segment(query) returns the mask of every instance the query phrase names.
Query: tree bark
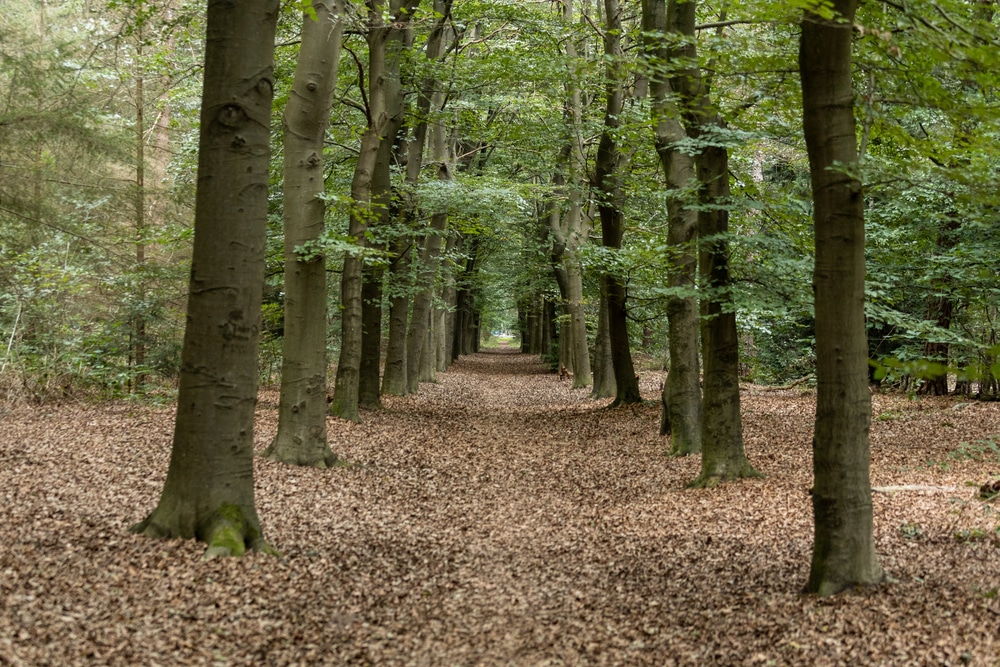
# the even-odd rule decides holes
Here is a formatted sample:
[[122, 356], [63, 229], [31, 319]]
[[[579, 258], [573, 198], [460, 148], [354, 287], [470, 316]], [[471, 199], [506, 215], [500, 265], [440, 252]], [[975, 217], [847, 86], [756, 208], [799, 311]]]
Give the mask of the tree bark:
[[408, 278], [410, 259], [412, 251], [412, 241], [408, 238], [397, 240], [391, 253], [392, 261], [390, 268], [390, 288], [392, 292], [390, 303], [389, 330], [385, 366], [382, 379], [382, 394], [402, 396], [407, 393], [406, 360], [406, 333], [410, 302]]
[[697, 159], [703, 206], [699, 214], [699, 235], [701, 239], [701, 268], [702, 284], [706, 295], [703, 299], [702, 343], [704, 367], [702, 430], [702, 467], [694, 486], [714, 486], [718, 482], [759, 475], [746, 458], [742, 434], [739, 386], [739, 346], [735, 309], [732, 302], [728, 261], [728, 202], [730, 197], [728, 155], [726, 147], [712, 146], [702, 150]]
[[608, 301], [605, 288], [602, 284], [599, 308], [599, 317], [598, 326], [595, 338], [593, 372], [594, 376], [593, 387], [591, 397], [597, 399], [616, 396], [616, 383], [611, 349], [612, 345], [608, 323]]
[[672, 100], [673, 94], [671, 83], [659, 70], [666, 67], [672, 56], [663, 36], [668, 32], [668, 19], [664, 0], [642, 0], [643, 30], [646, 35], [644, 47], [652, 68], [649, 82], [655, 146], [664, 170], [667, 187], [668, 229], [668, 244], [671, 248], [673, 269], [668, 283], [673, 292], [668, 301], [668, 326], [669, 370], [661, 398], [663, 405], [659, 434], [671, 436], [670, 455], [683, 456], [701, 451], [701, 392], [699, 372], [698, 345], [699, 322], [694, 290], [697, 268], [697, 212], [692, 208], [685, 193], [696, 177], [694, 158], [677, 148], [677, 143], [687, 137]]
[[[432, 366], [424, 356], [430, 354], [427, 344], [431, 320], [431, 309], [442, 238], [448, 218], [446, 213], [438, 212], [431, 216], [431, 223], [419, 257], [414, 257], [419, 263], [416, 293], [414, 297], [410, 325], [406, 337], [407, 393], [418, 393], [420, 382], [430, 380]], [[443, 127], [429, 125], [431, 107], [443, 107], [444, 98], [434, 77], [427, 77], [421, 82], [417, 104], [418, 123], [414, 130], [414, 137], [410, 142], [407, 166], [407, 182], [414, 187], [418, 185], [428, 134], [431, 130], [432, 153], [438, 164], [438, 180], [451, 180], [443, 136]], [[434, 10], [438, 20], [427, 42], [426, 58], [435, 63], [443, 57], [452, 0], [434, 0]], [[411, 217], [416, 218], [416, 211], [411, 211]]]
[[327, 358], [326, 353], [326, 264], [324, 255], [299, 258], [296, 248], [319, 239], [323, 235], [326, 204], [318, 197], [324, 190], [324, 139], [337, 78], [342, 27], [340, 3], [327, 0], [314, 0], [315, 20], [305, 13], [303, 20], [302, 42], [291, 91], [283, 117], [284, 163], [284, 213], [285, 311], [278, 427], [277, 435], [263, 454], [266, 458], [291, 464], [324, 468], [332, 466], [337, 460], [327, 444], [326, 419]]
[[152, 537], [195, 538], [208, 544], [206, 556], [241, 555], [247, 549], [267, 549], [255, 506], [253, 475], [254, 411], [257, 389], [257, 364], [266, 234], [270, 118], [273, 89], [273, 46], [279, 7], [275, 0], [248, 0], [238, 5], [212, 0], [208, 3], [205, 64], [201, 114], [194, 246], [175, 429], [169, 468], [159, 503], [150, 515], [131, 530]]
[[862, 186], [857, 173], [857, 148], [851, 73], [851, 42], [857, 0], [833, 0], [837, 19], [828, 21], [808, 11], [803, 15], [799, 59], [803, 96], [803, 124], [809, 159], [813, 196], [816, 257], [814, 271], [817, 401], [813, 448], [815, 481], [812, 493], [815, 528], [814, 548], [806, 592], [829, 595], [850, 587], [880, 583], [885, 576], [875, 553], [869, 463], [871, 398], [867, 385], [867, 350], [864, 321], [864, 222]]
[[[625, 94], [624, 68], [622, 62], [621, 34], [622, 30], [621, 10], [618, 0], [604, 0], [606, 19], [604, 38], [606, 65], [605, 77], [607, 102], [603, 129], [597, 153], [594, 187], [598, 192], [598, 208], [601, 222], [603, 246], [614, 251], [620, 250], [624, 231], [624, 191], [620, 180], [624, 159], [617, 141]], [[641, 399], [630, 348], [627, 319], [626, 288], [621, 276], [609, 270], [602, 277], [602, 295], [605, 300], [609, 342], [616, 391], [613, 405], [640, 403]]]
[[362, 318], [362, 286], [364, 235], [369, 221], [375, 213], [372, 204], [372, 180], [381, 142], [391, 119], [387, 108], [385, 67], [386, 63], [386, 45], [391, 28], [385, 25], [383, 18], [384, 0], [369, 0], [367, 40], [369, 46], [368, 93], [368, 126], [362, 138], [351, 187], [351, 208], [348, 234], [357, 245], [357, 249], [345, 254], [341, 282], [341, 349], [337, 369], [334, 394], [330, 407], [331, 415], [355, 422], [360, 422], [359, 401], [361, 353], [363, 331]]
[[[372, 176], [373, 219], [368, 228], [376, 237], [385, 236], [382, 232], [388, 225], [395, 212], [393, 208], [391, 170], [404, 120], [404, 92], [401, 80], [401, 67], [405, 54], [411, 43], [411, 18], [415, 1], [392, 0], [390, 10], [393, 18], [386, 46], [384, 85], [388, 119], [379, 147]], [[359, 407], [371, 409], [380, 408], [380, 377], [383, 301], [382, 294], [385, 269], [381, 263], [368, 263], [362, 269], [362, 336], [359, 383]], [[387, 250], [388, 240], [375, 241], [380, 249]]]

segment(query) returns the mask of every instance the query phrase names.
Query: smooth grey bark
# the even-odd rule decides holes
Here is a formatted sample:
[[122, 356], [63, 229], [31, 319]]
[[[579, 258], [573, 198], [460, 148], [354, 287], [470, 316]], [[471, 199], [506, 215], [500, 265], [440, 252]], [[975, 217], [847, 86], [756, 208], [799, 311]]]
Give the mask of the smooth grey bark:
[[[446, 212], [433, 213], [420, 255], [413, 258], [418, 262], [416, 292], [413, 298], [410, 324], [406, 334], [406, 393], [418, 393], [420, 382], [432, 380], [434, 365], [428, 359], [430, 352], [428, 344], [435, 281], [442, 239], [448, 220]], [[438, 89], [438, 81], [432, 76], [423, 78], [419, 89], [417, 104], [417, 123], [409, 148], [406, 181], [413, 187], [417, 187], [423, 163], [423, 158], [430, 130], [432, 145], [431, 152], [438, 166], [437, 174], [438, 180], [451, 180], [451, 171], [447, 157], [442, 128], [437, 124], [431, 127], [429, 120], [432, 107], [439, 109], [446, 103], [443, 92]], [[449, 28], [452, 0], [434, 0], [434, 11], [438, 19], [428, 39], [425, 58], [436, 63], [444, 56], [444, 47]], [[417, 218], [417, 212], [411, 208], [410, 217]]]
[[201, 111], [193, 257], [173, 444], [165, 484], [155, 510], [131, 530], [151, 537], [197, 539], [209, 544], [205, 557], [243, 554], [246, 549], [267, 549], [255, 506], [253, 471], [254, 417], [257, 389], [257, 367], [265, 252], [270, 123], [273, 88], [273, 46], [279, 6], [275, 0], [247, 0], [239, 5], [212, 0], [208, 3], [205, 63]]
[[706, 131], [725, 127], [712, 101], [709, 81], [703, 76], [698, 60], [695, 38], [696, 0], [670, 0], [668, 4], [668, 21], [670, 28], [683, 39], [674, 54], [684, 66], [672, 82], [673, 89], [679, 94], [681, 110], [686, 120], [685, 133], [695, 144], [698, 237], [700, 241], [701, 334], [704, 371], [702, 399], [701, 440], [702, 449], [701, 472], [692, 485], [703, 487], [738, 478], [759, 476], [746, 458], [742, 434], [738, 367], [739, 347], [728, 260], [728, 208], [730, 201], [728, 150], [723, 146], [699, 144]]
[[392, 294], [390, 302], [389, 329], [385, 365], [382, 380], [382, 394], [402, 396], [407, 393], [406, 363], [406, 334], [410, 300], [408, 292], [409, 285], [407, 279], [413, 242], [408, 238], [401, 238], [395, 243], [391, 252], [390, 278], [389, 283]]
[[[403, 59], [412, 42], [411, 16], [417, 1], [392, 0], [390, 10], [393, 18], [386, 44], [384, 79], [386, 106], [388, 118], [374, 164], [371, 187], [374, 216], [369, 224], [369, 229], [376, 238], [387, 227], [395, 212], [393, 208], [391, 171], [393, 159], [397, 154], [397, 144], [403, 139], [400, 135], [404, 119], [404, 92], [400, 74]], [[383, 304], [382, 292], [385, 269], [381, 264], [365, 264], [362, 273], [362, 336], [359, 383], [359, 408], [381, 408], [380, 376]], [[387, 250], [387, 242], [381, 240], [377, 245], [383, 250]]]
[[363, 331], [362, 320], [362, 286], [364, 235], [368, 224], [375, 214], [372, 199], [372, 181], [380, 145], [390, 121], [385, 87], [386, 45], [391, 29], [384, 21], [385, 0], [371, 0], [368, 4], [367, 30], [366, 35], [369, 53], [368, 82], [368, 124], [362, 138], [351, 186], [351, 208], [348, 233], [358, 248], [345, 254], [341, 279], [341, 347], [330, 411], [334, 416], [356, 422], [360, 422], [359, 401], [361, 353]]
[[[606, 62], [605, 80], [607, 101], [603, 129], [597, 152], [595, 175], [593, 186], [598, 193], [597, 199], [602, 231], [602, 244], [607, 248], [620, 251], [624, 233], [624, 194], [621, 173], [627, 161], [617, 141], [625, 95], [625, 74], [621, 41], [622, 27], [621, 10], [618, 0], [604, 0], [605, 14], [604, 46]], [[626, 288], [621, 275], [606, 271], [602, 276], [602, 296], [605, 303], [610, 352], [615, 382], [615, 405], [640, 403], [641, 399], [630, 348], [627, 320]]]
[[817, 401], [813, 447], [814, 485], [812, 492], [815, 531], [813, 552], [806, 592], [827, 596], [851, 587], [879, 583], [886, 579], [875, 552], [870, 474], [870, 429], [871, 398], [867, 383], [867, 344], [864, 319], [865, 236], [862, 185], [854, 169], [858, 159], [852, 88], [851, 43], [857, 0], [832, 0], [837, 19], [827, 20], [807, 11], [803, 16], [799, 55], [803, 97], [803, 124], [811, 173], [816, 258], [814, 271]]
[[591, 397], [596, 399], [613, 397], [617, 394], [611, 348], [612, 345], [608, 323], [608, 302], [605, 289], [602, 287], [600, 298], [598, 327], [596, 332], [594, 348], [593, 373], [593, 385]]
[[[427, 349], [427, 344], [434, 293], [434, 283], [440, 258], [441, 243], [447, 222], [447, 214], [436, 214], [432, 216], [429, 233], [425, 240], [420, 262], [421, 266], [418, 283], [422, 288], [414, 298], [410, 326], [407, 335], [407, 381], [409, 393], [418, 393], [420, 381], [430, 381], [427, 371], [430, 366], [424, 358], [424, 355], [432, 356], [435, 352]], [[444, 180], [450, 179], [447, 165], [442, 163], [439, 172], [439, 179]]]
[[[573, 388], [583, 388], [592, 385], [592, 375], [587, 337], [584, 305], [583, 270], [579, 250], [587, 243], [589, 228], [583, 212], [583, 199], [585, 160], [582, 142], [582, 92], [572, 73], [568, 78], [564, 108], [564, 143], [557, 157], [552, 179], [556, 195], [548, 203], [548, 209], [541, 221], [547, 224], [550, 263], [559, 288], [564, 312], [559, 324], [559, 364], [573, 374]], [[565, 46], [567, 60], [574, 69], [578, 62], [577, 46], [573, 40], [567, 40]], [[568, 26], [574, 19], [572, 0], [564, 0], [562, 7], [563, 19]]]
[[262, 456], [285, 463], [322, 468], [332, 467], [337, 461], [327, 442], [326, 421], [327, 358], [326, 353], [326, 264], [324, 255], [300, 257], [295, 249], [322, 237], [326, 205], [318, 196], [324, 192], [324, 139], [336, 84], [342, 31], [341, 7], [339, 2], [315, 0], [312, 6], [316, 18], [304, 14], [301, 47], [290, 93], [283, 117], [284, 167], [284, 222], [285, 311], [278, 432]]
[[678, 149], [677, 144], [687, 137], [680, 120], [680, 112], [672, 101], [674, 93], [667, 71], [669, 62], [675, 55], [668, 48], [664, 37], [669, 30], [665, 0], [642, 0], [644, 47], [650, 70], [649, 87], [655, 146], [664, 171], [667, 189], [668, 227], [668, 241], [672, 254], [672, 270], [668, 285], [675, 291], [668, 301], [668, 326], [669, 370], [661, 398], [663, 407], [659, 434], [671, 436], [670, 454], [680, 456], [701, 452], [701, 395], [698, 348], [699, 320], [694, 291], [697, 269], [697, 212], [689, 205], [691, 184], [697, 179], [693, 157]]
[[702, 341], [704, 367], [702, 429], [702, 472], [692, 485], [711, 487], [722, 481], [759, 476], [746, 457], [742, 433], [739, 386], [739, 343], [728, 262], [728, 204], [730, 199], [728, 153], [726, 147], [712, 146], [703, 149], [697, 160], [703, 206], [699, 214], [699, 235], [701, 239], [701, 278], [705, 294], [703, 298]]

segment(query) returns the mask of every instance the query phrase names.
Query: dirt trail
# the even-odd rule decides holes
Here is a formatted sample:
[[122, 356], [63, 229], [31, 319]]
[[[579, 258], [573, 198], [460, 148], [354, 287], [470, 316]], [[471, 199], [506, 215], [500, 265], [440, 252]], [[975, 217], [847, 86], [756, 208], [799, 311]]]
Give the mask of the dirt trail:
[[[609, 410], [560, 381], [533, 358], [511, 353], [471, 355], [413, 397], [386, 399], [386, 410], [365, 413], [362, 425], [329, 420], [331, 447], [357, 467], [328, 471], [294, 469], [260, 459], [256, 464], [258, 503], [266, 536], [284, 555], [279, 559], [261, 555], [203, 563], [196, 544], [149, 541], [124, 532], [154, 506], [165, 475], [173, 412], [121, 403], [0, 409], [0, 664], [232, 664], [527, 665], [1000, 664], [998, 521], [966, 485], [998, 472], [997, 458], [975, 440], [1000, 431], [997, 405], [875, 396], [873, 483], [881, 485], [931, 484], [961, 488], [956, 494], [876, 494], [877, 550], [896, 584], [826, 600], [800, 597], [811, 549], [809, 440], [813, 397], [796, 392], [743, 393], [747, 454], [768, 477], [701, 491], [684, 488], [698, 473], [698, 460], [665, 458], [655, 405]], [[276, 392], [263, 392], [256, 442], [262, 450], [276, 430]], [[644, 395], [654, 399], [659, 378], [644, 374]], [[979, 461], [953, 455], [980, 451]]]

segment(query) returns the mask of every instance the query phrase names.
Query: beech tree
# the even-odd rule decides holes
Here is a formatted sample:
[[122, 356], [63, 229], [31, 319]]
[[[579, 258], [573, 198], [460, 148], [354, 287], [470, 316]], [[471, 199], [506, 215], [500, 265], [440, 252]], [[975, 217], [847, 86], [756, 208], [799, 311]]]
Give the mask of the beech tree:
[[696, 180], [695, 159], [678, 146], [687, 135], [680, 121], [680, 112], [673, 100], [677, 82], [673, 80], [670, 62], [679, 56], [666, 41], [667, 31], [680, 34], [676, 12], [668, 18], [666, 0], [642, 0], [643, 27], [647, 64], [649, 71], [651, 107], [655, 144], [666, 179], [669, 222], [667, 240], [671, 253], [672, 264], [668, 282], [671, 289], [667, 308], [669, 323], [668, 343], [670, 360], [668, 375], [663, 387], [660, 435], [671, 435], [670, 454], [684, 455], [701, 452], [701, 395], [698, 350], [698, 310], [694, 293], [697, 271], [697, 209], [689, 205], [689, 189]]
[[[625, 74], [621, 44], [622, 26], [622, 10], [618, 0], [605, 0], [604, 52], [606, 59], [605, 83], [607, 100], [604, 125], [597, 153], [594, 186], [597, 191], [603, 246], [620, 251], [625, 227], [624, 196], [621, 171], [628, 159], [622, 153], [617, 135], [620, 129], [625, 95]], [[606, 271], [600, 279], [603, 299], [602, 314], [606, 313], [606, 326], [616, 390], [614, 405], [642, 402], [632, 360], [628, 331], [625, 284], [621, 276], [612, 271]]]
[[326, 262], [323, 252], [300, 255], [297, 248], [318, 241], [323, 234], [326, 203], [320, 196], [324, 193], [324, 140], [337, 78], [342, 30], [341, 3], [333, 0], [313, 0], [312, 15], [305, 11], [303, 19], [302, 40], [291, 91], [283, 116], [284, 180], [283, 192], [285, 309], [278, 433], [263, 456], [279, 461], [322, 468], [332, 466], [337, 459], [326, 443], [326, 394], [327, 372], [326, 339]]
[[667, 4], [672, 28], [678, 33], [679, 47], [676, 54], [681, 60], [680, 70], [673, 80], [685, 121], [684, 131], [687, 138], [695, 143], [694, 154], [696, 170], [697, 212], [701, 306], [700, 326], [704, 375], [703, 382], [701, 423], [702, 467], [695, 486], [710, 486], [722, 481], [758, 475], [747, 460], [743, 444], [738, 371], [739, 347], [729, 268], [729, 214], [730, 198], [728, 150], [718, 137], [724, 134], [724, 123], [711, 98], [710, 79], [702, 73], [695, 41], [695, 20], [698, 3], [693, 0], [682, 2], [672, 0]]
[[279, 4], [272, 0], [249, 0], [238, 5], [210, 0], [208, 6], [195, 219], [195, 235], [177, 412], [170, 463], [160, 500], [150, 515], [132, 530], [151, 537], [195, 538], [208, 544], [207, 556], [243, 554], [247, 548], [266, 549], [254, 499], [253, 468], [253, 420], [257, 391], [257, 362], [266, 232], [270, 116], [273, 91], [273, 48]]
[[362, 279], [366, 229], [375, 216], [372, 194], [372, 183], [380, 147], [391, 119], [387, 104], [386, 48], [392, 29], [386, 22], [386, 3], [382, 0], [369, 0], [366, 4], [366, 36], [369, 52], [367, 76], [368, 90], [366, 114], [367, 126], [362, 138], [351, 185], [351, 204], [348, 234], [356, 246], [345, 253], [341, 283], [341, 349], [337, 368], [334, 393], [330, 411], [335, 416], [355, 422], [360, 421], [359, 408], [360, 373], [362, 350]]
[[852, 78], [852, 36], [857, 0], [833, 0], [832, 11], [806, 11], [802, 19], [799, 58], [802, 87], [803, 127], [808, 152], [814, 207], [813, 211], [816, 259], [813, 282], [815, 296], [817, 403], [813, 448], [814, 486], [812, 490], [815, 538], [807, 592], [830, 595], [852, 586], [879, 583], [886, 577], [875, 555], [869, 445], [871, 398], [867, 383], [867, 344], [864, 319], [865, 239], [862, 185], [858, 170]]

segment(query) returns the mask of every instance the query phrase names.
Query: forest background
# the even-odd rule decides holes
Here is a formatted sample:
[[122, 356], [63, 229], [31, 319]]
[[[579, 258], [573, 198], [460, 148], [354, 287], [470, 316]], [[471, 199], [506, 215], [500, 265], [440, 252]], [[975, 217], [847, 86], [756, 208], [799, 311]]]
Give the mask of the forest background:
[[[605, 55], [603, 3], [581, 3], [570, 20], [550, 2], [449, 2], [446, 21], [430, 2], [416, 5], [399, 59], [405, 117], [399, 137], [411, 137], [423, 118], [441, 135], [442, 152], [414, 177], [399, 154], [391, 170], [393, 203], [420, 212], [369, 230], [364, 262], [381, 282], [387, 331], [390, 299], [415, 295], [433, 278], [436, 312], [455, 312], [444, 287], [465, 289], [482, 332], [527, 332], [561, 301], [555, 250], [562, 241], [545, 219], [552, 202], [579, 200], [583, 224], [570, 241], [582, 278], [582, 307], [592, 352], [598, 339], [602, 273], [618, 275], [626, 290], [629, 338], [635, 349], [665, 365], [668, 303], [686, 290], [669, 280], [677, 258], [666, 237], [667, 207], [650, 125], [649, 60], [642, 46], [639, 3], [622, 3], [621, 51]], [[0, 373], [7, 396], [40, 399], [79, 393], [168, 395], [178, 370], [192, 230], [204, 11], [199, 3], [12, 2], [0, 25], [2, 108], [0, 112], [0, 244], [0, 326], [4, 344]], [[910, 390], [940, 392], [945, 364], [959, 390], [995, 394], [997, 290], [995, 41], [992, 2], [863, 3], [854, 26], [855, 112], [866, 197], [866, 318], [873, 379], [901, 382]], [[732, 191], [727, 201], [733, 303], [739, 328], [742, 379], [777, 384], [810, 375], [814, 364], [811, 205], [795, 59], [800, 3], [699, 3], [697, 44], [722, 123], [700, 143], [728, 148]], [[368, 48], [360, 9], [347, 7], [338, 77], [323, 158], [327, 230], [310, 250], [336, 259], [350, 249], [351, 185], [366, 123]], [[281, 114], [287, 101], [300, 43], [301, 7], [289, 5], [282, 10], [276, 52], [268, 258], [260, 373], [265, 382], [278, 379], [284, 321]], [[601, 243], [595, 171], [607, 107], [607, 63], [625, 93], [613, 132], [624, 152], [620, 174], [624, 228], [620, 250]], [[329, 280], [329, 359], [340, 353], [340, 280]], [[569, 134], [578, 138], [570, 186], [553, 181]], [[396, 273], [399, 240], [423, 249], [436, 237], [440, 242], [439, 260], [418, 252]], [[437, 24], [447, 31], [438, 58], [424, 57]], [[420, 81], [438, 81], [426, 112], [418, 108]], [[578, 117], [566, 119], [567, 86], [579, 92]], [[443, 231], [433, 232], [434, 212], [448, 214]], [[433, 164], [450, 163], [448, 180], [441, 180]], [[547, 338], [533, 352], [558, 355]]]

